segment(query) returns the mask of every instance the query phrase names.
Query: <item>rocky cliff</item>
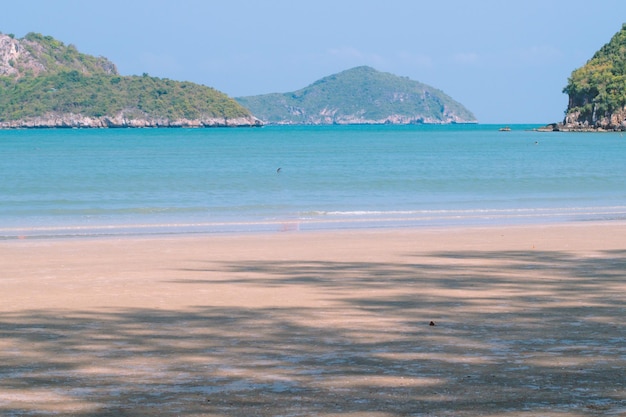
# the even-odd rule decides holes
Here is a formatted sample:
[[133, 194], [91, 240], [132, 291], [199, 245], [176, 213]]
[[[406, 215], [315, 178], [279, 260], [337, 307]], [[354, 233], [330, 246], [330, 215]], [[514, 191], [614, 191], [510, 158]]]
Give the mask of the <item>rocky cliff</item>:
[[114, 64], [105, 58], [82, 54], [72, 45], [67, 46], [53, 37], [30, 33], [20, 40], [11, 35], [0, 34], [0, 128], [95, 127], [206, 127], [229, 126], [258, 126], [262, 123], [234, 100], [209, 87], [187, 82], [181, 82], [147, 76], [120, 76]]
[[0, 75], [7, 76], [14, 76], [18, 77], [22, 75], [22, 72], [29, 71], [36, 75], [46, 70], [41, 62], [37, 61], [27, 49], [23, 47], [21, 42], [9, 36], [0, 34]]
[[56, 71], [66, 70], [76, 70], [84, 74], [90, 74], [99, 73], [111, 75], [118, 75], [116, 66], [105, 57], [95, 57], [80, 53], [73, 45], [66, 45], [52, 37], [34, 33], [30, 33], [21, 39], [17, 39], [11, 35], [0, 34], [0, 75], [10, 76], [18, 78], [26, 76], [37, 76]]

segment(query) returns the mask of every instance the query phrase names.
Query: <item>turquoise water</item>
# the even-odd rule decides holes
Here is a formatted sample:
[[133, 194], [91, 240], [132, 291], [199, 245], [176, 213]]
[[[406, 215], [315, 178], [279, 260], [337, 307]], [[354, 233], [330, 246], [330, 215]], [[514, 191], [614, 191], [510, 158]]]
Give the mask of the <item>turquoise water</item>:
[[0, 237], [165, 233], [216, 233], [245, 231], [435, 226], [610, 220], [626, 219], [626, 139], [620, 133], [542, 133], [527, 130], [532, 126], [512, 126], [512, 132], [499, 132], [496, 125], [451, 125], [447, 126], [352, 126], [270, 127], [247, 129], [60, 129], [0, 131]]

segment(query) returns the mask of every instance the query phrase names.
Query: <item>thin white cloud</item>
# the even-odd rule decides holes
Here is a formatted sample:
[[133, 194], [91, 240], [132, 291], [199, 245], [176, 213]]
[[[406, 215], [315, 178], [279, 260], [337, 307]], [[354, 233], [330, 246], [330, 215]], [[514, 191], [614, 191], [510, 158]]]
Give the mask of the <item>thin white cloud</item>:
[[473, 52], [465, 52], [461, 53], [458, 53], [452, 56], [452, 60], [457, 63], [465, 65], [475, 65], [479, 63], [480, 63], [480, 57], [477, 53]]
[[334, 59], [351, 62], [358, 63], [374, 65], [380, 65], [384, 64], [386, 60], [379, 54], [363, 52], [357, 48], [351, 47], [339, 47], [337, 48], [332, 48], [327, 51], [328, 55]]
[[433, 67], [433, 59], [428, 55], [417, 53], [410, 52], [406, 51], [402, 51], [398, 53], [399, 60], [404, 64], [408, 64], [412, 67], [427, 69]]
[[426, 69], [430, 69], [435, 65], [433, 60], [429, 55], [405, 51], [389, 51], [383, 54], [378, 53], [366, 52], [353, 47], [340, 47], [327, 50], [326, 58], [336, 63], [343, 63], [351, 65], [370, 65], [380, 70], [388, 70], [392, 71], [398, 68]]
[[352, 47], [340, 47], [338, 48], [332, 48], [327, 51], [332, 56], [344, 59], [362, 58], [364, 54], [357, 49]]
[[563, 52], [557, 48], [549, 45], [534, 45], [529, 47], [517, 50], [512, 52], [513, 58], [519, 61], [532, 64], [540, 62], [551, 61], [559, 59], [563, 56]]

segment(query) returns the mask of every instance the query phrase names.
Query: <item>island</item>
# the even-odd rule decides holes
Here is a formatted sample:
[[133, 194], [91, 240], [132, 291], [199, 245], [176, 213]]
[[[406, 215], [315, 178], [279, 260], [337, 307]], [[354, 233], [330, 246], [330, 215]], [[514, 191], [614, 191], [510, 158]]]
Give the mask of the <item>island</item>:
[[277, 93], [234, 98], [242, 105], [248, 109], [265, 124], [291, 125], [366, 124], [429, 124], [476, 123], [477, 119], [472, 112], [438, 89], [410, 79], [379, 71], [367, 66], [361, 66], [325, 77], [295, 92]]
[[114, 63], [103, 57], [96, 57], [81, 53], [72, 45], [66, 45], [50, 36], [30, 33], [20, 40], [11, 34], [0, 34], [0, 128], [110, 128], [133, 127], [216, 127], [261, 126], [262, 122], [232, 98], [208, 86], [153, 77], [145, 73], [141, 75], [121, 76]]

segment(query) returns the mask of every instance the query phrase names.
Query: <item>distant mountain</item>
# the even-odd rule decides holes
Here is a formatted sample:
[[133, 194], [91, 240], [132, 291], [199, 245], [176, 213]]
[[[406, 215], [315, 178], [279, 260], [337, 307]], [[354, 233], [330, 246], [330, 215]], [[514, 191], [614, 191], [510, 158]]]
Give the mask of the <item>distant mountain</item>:
[[239, 103], [248, 109], [265, 123], [274, 124], [413, 124], [430, 123], [434, 124], [455, 123], [476, 123], [476, 118], [469, 110], [439, 90], [408, 78], [378, 71], [370, 67], [362, 66], [325, 77], [298, 91], [287, 93], [278, 93], [236, 98]]
[[612, 130], [626, 130], [626, 24], [618, 31], [608, 43], [601, 47], [585, 65], [573, 71], [563, 92], [569, 95], [569, 101], [564, 122], [559, 128], [565, 130], [593, 130], [597, 129]]
[[81, 53], [72, 45], [67, 46], [54, 38], [31, 32], [22, 39], [0, 33], [0, 128], [39, 127], [162, 127], [245, 126], [261, 124], [259, 120], [253, 117], [249, 111], [224, 94], [208, 87], [188, 82], [181, 82], [147, 76], [119, 76], [115, 65], [106, 58], [96, 57]]

